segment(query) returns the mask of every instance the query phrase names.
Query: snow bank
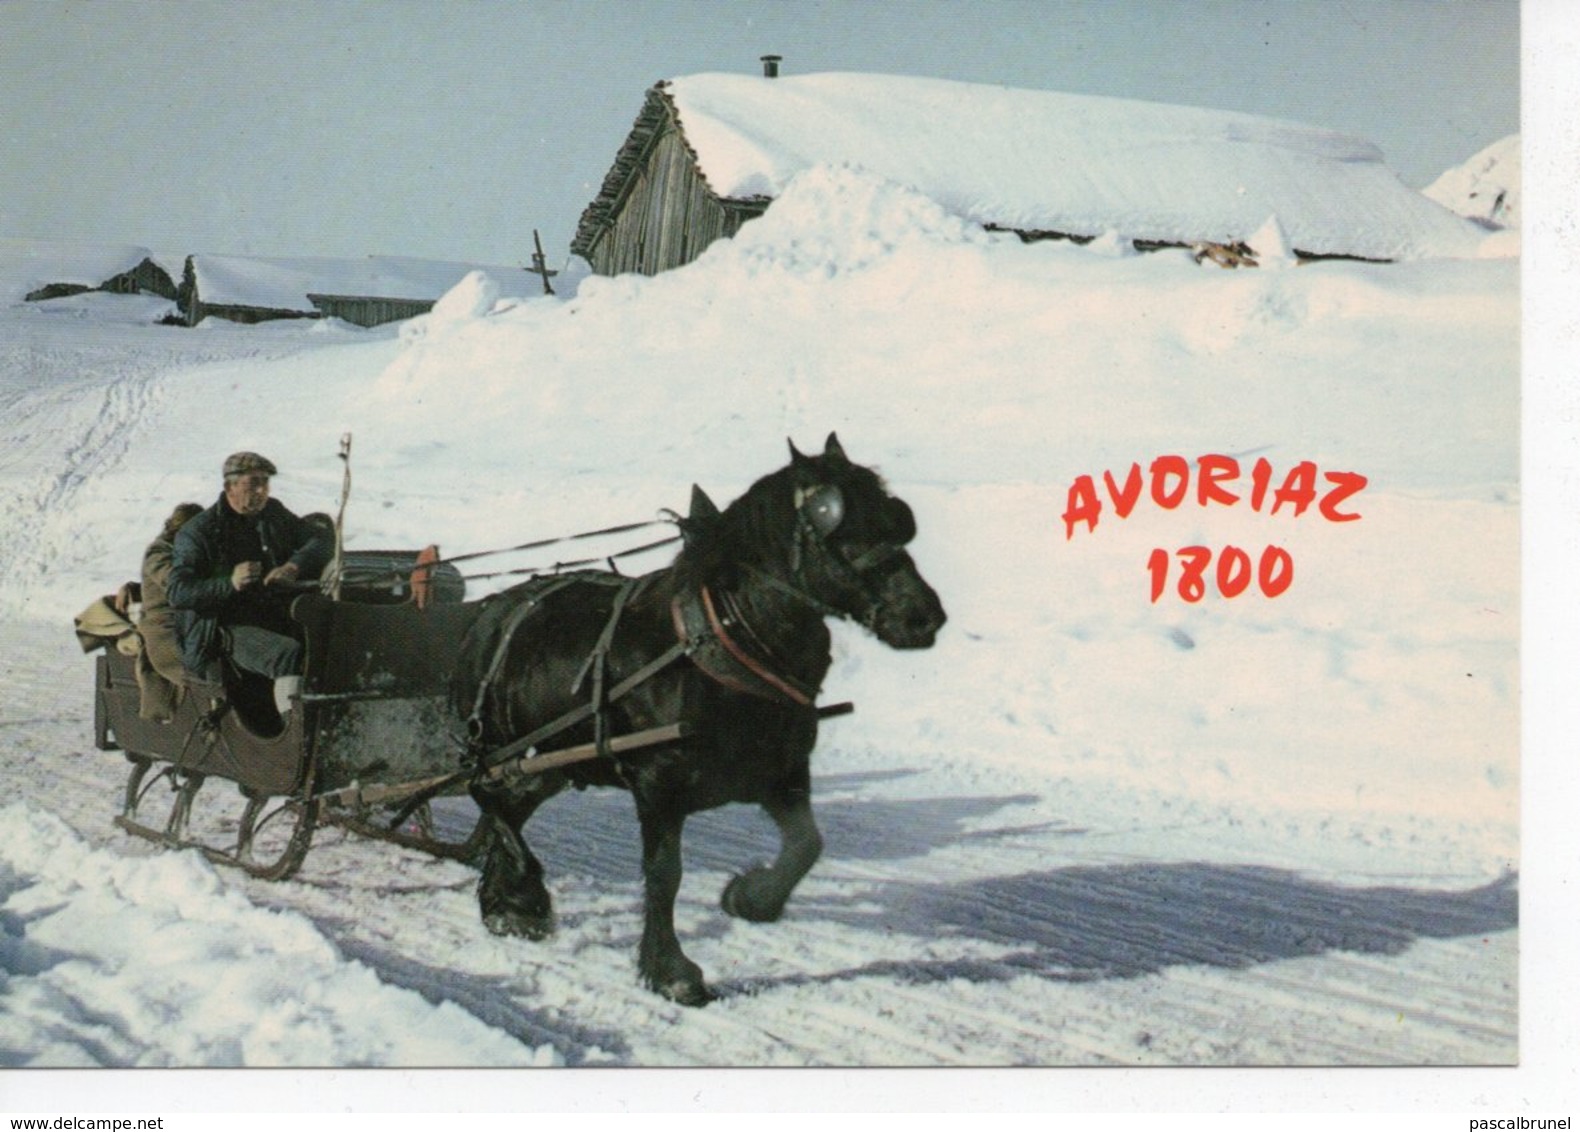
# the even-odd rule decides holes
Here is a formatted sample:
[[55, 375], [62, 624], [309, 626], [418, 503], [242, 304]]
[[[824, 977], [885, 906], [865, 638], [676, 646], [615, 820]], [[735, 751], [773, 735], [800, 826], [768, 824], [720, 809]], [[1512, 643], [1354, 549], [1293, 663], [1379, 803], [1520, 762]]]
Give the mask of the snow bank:
[[434, 1006], [414, 993], [385, 985], [363, 964], [342, 958], [305, 917], [254, 907], [195, 853], [145, 858], [90, 848], [59, 819], [29, 803], [13, 803], [0, 810], [0, 973], [7, 994], [0, 1058], [7, 1066], [236, 1067], [417, 1065], [551, 1065], [558, 1060], [552, 1048], [529, 1049], [447, 1002]]
[[[1312, 457], [1360, 462], [1379, 479], [1414, 489], [1508, 481], [1515, 475], [1513, 371], [1491, 378], [1509, 360], [1518, 309], [1514, 265], [1313, 265], [1294, 272], [1203, 270], [1181, 251], [1129, 258], [1065, 244], [1022, 245], [1013, 236], [984, 234], [909, 188], [849, 167], [817, 167], [795, 179], [772, 211], [680, 272], [587, 280], [571, 302], [536, 304], [454, 326], [447, 341], [429, 340], [394, 362], [372, 390], [383, 426], [400, 428], [399, 443], [420, 443], [458, 392], [510, 415], [510, 429], [469, 429], [468, 458], [484, 470], [518, 466], [551, 478], [561, 460], [584, 468], [588, 458], [559, 441], [561, 420], [597, 420], [595, 445], [624, 467], [735, 482], [757, 471], [776, 434], [816, 442], [831, 424], [863, 437], [893, 436], [900, 455], [883, 461], [931, 483], [1046, 481], [1057, 470], [1172, 450], [1246, 449], [1300, 440]], [[1434, 350], [1404, 364], [1396, 353], [1401, 318], [1421, 329], [1447, 324], [1466, 353]], [[685, 454], [649, 441], [657, 435], [687, 439]], [[1456, 396], [1415, 398], [1422, 384]], [[1463, 444], [1466, 429], [1488, 443]]]
[[687, 75], [665, 84], [689, 143], [713, 191], [724, 198], [780, 197], [794, 176], [818, 164], [855, 164], [927, 194], [961, 217], [1006, 228], [1097, 236], [1113, 228], [1130, 238], [1170, 242], [1245, 241], [1275, 214], [1300, 251], [1381, 259], [1473, 255], [1479, 234], [1401, 183], [1370, 142], [1314, 127], [1234, 113], [1127, 100], [899, 76], [831, 73], [768, 79], [726, 74]]

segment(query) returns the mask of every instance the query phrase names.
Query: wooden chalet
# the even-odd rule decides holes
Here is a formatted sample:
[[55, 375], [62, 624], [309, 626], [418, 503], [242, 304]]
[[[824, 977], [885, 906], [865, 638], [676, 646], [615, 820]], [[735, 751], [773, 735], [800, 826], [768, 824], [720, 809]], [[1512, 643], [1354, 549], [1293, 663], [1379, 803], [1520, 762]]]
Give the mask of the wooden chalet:
[[1241, 114], [1100, 97], [888, 75], [816, 74], [778, 78], [778, 57], [765, 57], [763, 76], [706, 74], [660, 81], [649, 91], [595, 198], [583, 212], [570, 248], [599, 274], [654, 273], [689, 263], [717, 238], [734, 236], [747, 221], [763, 214], [793, 178], [816, 165], [856, 167], [917, 190], [986, 229], [1013, 232], [1023, 240], [1066, 239], [1081, 243], [1113, 234], [1144, 251], [1170, 247], [1196, 248], [1199, 260], [1230, 264], [1255, 262], [1250, 237], [1276, 228], [1287, 233], [1295, 257], [1387, 260], [1470, 253], [1476, 240], [1462, 220], [1399, 182], [1372, 143], [1328, 130]]
[[586, 259], [596, 274], [615, 275], [630, 272], [652, 275], [691, 262], [715, 239], [733, 236], [745, 222], [763, 214], [772, 198], [759, 196], [737, 199], [716, 195], [699, 168], [697, 156], [687, 140], [666, 82], [660, 82], [647, 92], [645, 102], [596, 199], [584, 211], [571, 246], [572, 253]]
[[206, 318], [215, 317], [243, 324], [253, 324], [266, 321], [320, 317], [307, 298], [305, 289], [274, 285], [279, 266], [277, 262], [257, 261], [266, 273], [266, 283], [235, 282], [232, 265], [244, 262], [236, 257], [220, 257], [189, 255], [185, 262], [182, 281], [178, 290], [177, 305], [181, 320], [186, 326], [196, 326]]

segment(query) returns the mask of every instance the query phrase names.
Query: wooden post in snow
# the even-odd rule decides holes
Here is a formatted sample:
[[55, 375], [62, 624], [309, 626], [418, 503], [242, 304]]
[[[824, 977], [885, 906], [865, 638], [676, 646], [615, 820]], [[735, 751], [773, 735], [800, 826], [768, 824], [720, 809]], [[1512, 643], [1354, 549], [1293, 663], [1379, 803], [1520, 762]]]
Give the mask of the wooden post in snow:
[[534, 240], [535, 250], [533, 254], [531, 271], [542, 277], [545, 294], [551, 295], [555, 294], [549, 280], [557, 272], [547, 269], [545, 256], [542, 246], [538, 230], [534, 229]]

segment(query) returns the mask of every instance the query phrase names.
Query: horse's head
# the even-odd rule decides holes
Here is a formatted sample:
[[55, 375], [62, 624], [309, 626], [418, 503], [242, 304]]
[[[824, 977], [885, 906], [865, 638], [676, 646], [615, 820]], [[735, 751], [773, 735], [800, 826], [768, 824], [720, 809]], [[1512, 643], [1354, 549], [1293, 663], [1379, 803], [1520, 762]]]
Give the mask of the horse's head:
[[792, 530], [788, 569], [792, 584], [838, 613], [861, 623], [892, 648], [930, 648], [947, 617], [937, 594], [923, 578], [905, 547], [917, 534], [911, 507], [889, 493], [877, 473], [848, 459], [836, 435], [831, 433], [821, 456], [804, 456], [791, 443], [791, 465], [781, 473], [791, 512]]

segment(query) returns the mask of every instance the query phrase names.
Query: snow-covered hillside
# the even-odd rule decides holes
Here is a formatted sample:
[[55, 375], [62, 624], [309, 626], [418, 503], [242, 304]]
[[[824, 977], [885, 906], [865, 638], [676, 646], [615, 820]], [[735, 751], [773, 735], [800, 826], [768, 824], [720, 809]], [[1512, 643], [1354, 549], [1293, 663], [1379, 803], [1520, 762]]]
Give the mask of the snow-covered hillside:
[[[0, 621], [9, 642], [0, 762], [12, 787], [0, 834], [0, 1055], [8, 1065], [418, 1064], [725, 1065], [1511, 1064], [1518, 1056], [1519, 678], [1518, 261], [1478, 259], [1221, 270], [1174, 251], [1145, 256], [989, 235], [897, 183], [823, 165], [796, 176], [767, 215], [687, 268], [655, 278], [593, 278], [555, 298], [503, 300], [473, 276], [426, 316], [396, 329], [140, 325], [113, 296], [0, 310]], [[256, 448], [280, 465], [275, 494], [298, 511], [334, 510], [340, 433], [354, 433], [350, 545], [480, 550], [684, 509], [694, 481], [722, 503], [832, 430], [916, 509], [915, 558], [951, 614], [936, 648], [901, 655], [842, 625], [826, 696], [858, 707], [826, 728], [813, 764], [827, 852], [777, 925], [730, 921], [716, 905], [727, 876], [773, 850], [768, 823], [746, 810], [704, 815], [689, 824], [678, 928], [724, 997], [702, 1012], [669, 1005], [635, 984], [639, 850], [628, 798], [595, 792], [555, 800], [534, 825], [562, 926], [543, 944], [493, 938], [478, 921], [468, 868], [326, 833], [296, 880], [274, 886], [154, 851], [112, 829], [124, 764], [91, 746], [90, 661], [75, 651], [70, 615], [123, 580], [174, 501], [213, 499], [226, 453]], [[1194, 546], [1212, 551], [1199, 593], [1185, 572]], [[547, 563], [507, 556], [488, 570]]]

